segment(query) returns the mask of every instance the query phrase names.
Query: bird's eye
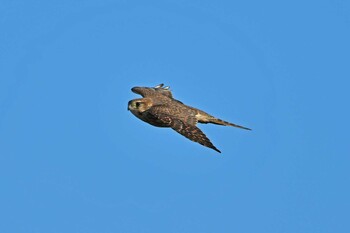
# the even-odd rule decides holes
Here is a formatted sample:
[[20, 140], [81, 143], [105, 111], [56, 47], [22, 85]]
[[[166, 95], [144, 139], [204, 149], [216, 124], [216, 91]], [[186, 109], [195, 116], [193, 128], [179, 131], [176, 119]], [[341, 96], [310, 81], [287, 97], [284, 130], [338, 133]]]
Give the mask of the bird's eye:
[[139, 107], [141, 103], [140, 102], [136, 102], [135, 105], [137, 108]]

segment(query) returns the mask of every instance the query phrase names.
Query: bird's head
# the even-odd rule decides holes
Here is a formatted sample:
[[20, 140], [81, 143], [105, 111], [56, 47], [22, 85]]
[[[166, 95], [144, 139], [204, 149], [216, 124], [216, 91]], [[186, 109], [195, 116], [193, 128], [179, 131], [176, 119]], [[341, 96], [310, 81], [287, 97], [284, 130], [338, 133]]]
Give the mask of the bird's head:
[[152, 105], [152, 100], [148, 98], [140, 98], [142, 99], [138, 99], [130, 100], [128, 103], [128, 110], [135, 114], [136, 113], [141, 113], [149, 109]]

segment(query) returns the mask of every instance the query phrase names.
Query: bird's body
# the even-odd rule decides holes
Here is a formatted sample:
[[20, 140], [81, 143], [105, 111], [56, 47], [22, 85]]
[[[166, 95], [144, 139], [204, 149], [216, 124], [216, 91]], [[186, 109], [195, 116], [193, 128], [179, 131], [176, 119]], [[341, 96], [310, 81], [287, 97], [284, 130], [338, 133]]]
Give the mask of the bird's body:
[[147, 87], [135, 87], [131, 89], [134, 93], [140, 94], [143, 98], [131, 100], [128, 104], [128, 109], [138, 118], [154, 126], [161, 127], [169, 127], [191, 140], [220, 152], [210, 141], [206, 136], [196, 125], [198, 123], [210, 123], [237, 127], [249, 130], [249, 128], [230, 123], [214, 117], [196, 108], [188, 106], [173, 98], [172, 94], [168, 87], [163, 87], [163, 83], [153, 88]]

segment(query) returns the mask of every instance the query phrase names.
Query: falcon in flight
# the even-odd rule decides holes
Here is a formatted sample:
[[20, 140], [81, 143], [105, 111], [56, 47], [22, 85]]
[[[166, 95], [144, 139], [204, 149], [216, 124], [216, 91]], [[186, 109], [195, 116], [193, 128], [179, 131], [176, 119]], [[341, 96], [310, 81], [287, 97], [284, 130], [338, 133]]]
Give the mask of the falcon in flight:
[[131, 91], [142, 96], [144, 98], [133, 99], [128, 102], [128, 110], [138, 118], [154, 126], [161, 127], [167, 127], [171, 128], [177, 132], [191, 140], [209, 148], [213, 149], [221, 154], [221, 151], [215, 147], [207, 137], [196, 125], [198, 123], [205, 123], [203, 124], [211, 123], [219, 125], [230, 126], [236, 127], [247, 130], [251, 129], [222, 120], [210, 115], [205, 112], [193, 107], [188, 106], [173, 98], [172, 92], [170, 91], [168, 86], [165, 88], [163, 83], [154, 87], [133, 87]]

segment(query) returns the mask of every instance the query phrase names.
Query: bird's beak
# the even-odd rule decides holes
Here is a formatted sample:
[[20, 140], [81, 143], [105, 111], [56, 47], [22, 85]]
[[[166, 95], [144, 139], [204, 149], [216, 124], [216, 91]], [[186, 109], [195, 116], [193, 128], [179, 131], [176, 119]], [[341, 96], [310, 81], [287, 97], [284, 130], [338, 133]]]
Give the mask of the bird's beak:
[[129, 101], [128, 104], [127, 110], [129, 111], [130, 109], [131, 101]]

